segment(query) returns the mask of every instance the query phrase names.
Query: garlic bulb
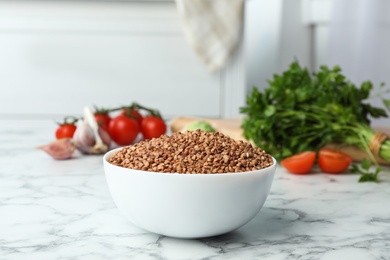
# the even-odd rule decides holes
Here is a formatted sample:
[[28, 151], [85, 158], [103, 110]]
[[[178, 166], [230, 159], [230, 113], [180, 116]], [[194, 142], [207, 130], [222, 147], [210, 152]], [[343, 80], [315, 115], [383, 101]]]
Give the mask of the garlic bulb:
[[74, 141], [70, 138], [63, 138], [65, 139], [60, 139], [46, 145], [40, 146], [36, 148], [43, 150], [55, 159], [60, 160], [68, 159], [72, 157], [72, 155], [76, 148], [76, 145]]
[[111, 138], [106, 131], [98, 127], [96, 120], [93, 115], [92, 111], [88, 106], [84, 110], [84, 119], [80, 119], [78, 123], [76, 131], [73, 137], [76, 143], [77, 149], [81, 152], [85, 154], [101, 154], [106, 152], [109, 150], [109, 146], [111, 142]]

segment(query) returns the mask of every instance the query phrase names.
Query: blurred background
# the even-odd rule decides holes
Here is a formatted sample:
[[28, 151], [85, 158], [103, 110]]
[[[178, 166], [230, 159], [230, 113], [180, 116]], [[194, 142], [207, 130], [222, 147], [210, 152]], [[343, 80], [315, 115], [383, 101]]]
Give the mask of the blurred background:
[[[205, 63], [191, 40], [196, 40], [191, 33], [217, 33], [212, 30], [203, 30], [214, 21], [203, 18], [207, 11], [187, 14], [178, 6], [186, 3], [165, 0], [113, 1], [74, 0], [68, 1], [2, 0], [0, 6], [0, 119], [50, 119], [61, 118], [66, 115], [81, 115], [84, 105], [96, 105], [100, 107], [111, 107], [129, 104], [134, 101], [159, 109], [166, 119], [181, 115], [220, 118], [239, 117], [239, 108], [245, 104], [245, 96], [252, 87], [265, 88], [273, 73], [281, 73], [295, 59], [312, 70], [323, 64], [331, 66], [338, 64], [354, 83], [359, 84], [365, 80], [371, 80], [377, 87], [382, 82], [390, 85], [390, 63], [387, 58], [390, 53], [389, 1], [369, 0], [272, 0], [237, 0], [232, 8], [239, 9], [242, 1], [242, 11], [226, 10], [235, 14], [234, 19], [225, 19], [228, 28], [234, 29], [228, 51], [228, 57], [216, 68], [210, 69]], [[193, 27], [186, 25], [186, 15], [199, 15], [190, 17]], [[389, 119], [373, 122], [382, 125], [389, 125]], [[374, 99], [373, 103], [380, 105], [379, 101]], [[203, 45], [208, 42], [200, 40]]]

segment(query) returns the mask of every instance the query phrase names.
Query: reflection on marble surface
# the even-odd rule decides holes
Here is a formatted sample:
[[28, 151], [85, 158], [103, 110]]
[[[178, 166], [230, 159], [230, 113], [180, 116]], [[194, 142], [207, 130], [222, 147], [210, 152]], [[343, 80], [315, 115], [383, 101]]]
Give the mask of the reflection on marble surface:
[[127, 221], [116, 208], [111, 199], [104, 177], [101, 156], [79, 156], [75, 159], [63, 161], [56, 161], [34, 147], [50, 142], [53, 138], [54, 124], [48, 121], [12, 121], [0, 120], [0, 259], [204, 259], [386, 259], [390, 258], [390, 171], [381, 174], [381, 184], [357, 182], [358, 176], [350, 174], [338, 175], [330, 175], [318, 173], [307, 176], [297, 176], [286, 173], [282, 168], [278, 168], [270, 195], [260, 213], [249, 223], [236, 231], [221, 236], [194, 240], [183, 240], [159, 236], [139, 229]]

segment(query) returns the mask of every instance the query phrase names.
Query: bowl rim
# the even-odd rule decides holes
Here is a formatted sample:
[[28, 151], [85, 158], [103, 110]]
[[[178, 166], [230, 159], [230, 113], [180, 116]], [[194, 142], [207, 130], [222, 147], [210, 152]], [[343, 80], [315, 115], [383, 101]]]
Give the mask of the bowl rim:
[[[192, 178], [195, 176], [209, 176], [208, 179], [212, 176], [236, 176], [243, 175], [264, 174], [271, 170], [272, 172], [272, 168], [276, 168], [277, 163], [276, 159], [272, 156], [273, 164], [265, 168], [260, 169], [258, 170], [241, 172], [219, 173], [218, 174], [214, 173], [202, 173], [196, 174], [172, 173], [162, 172], [146, 171], [128, 168], [115, 165], [107, 161], [115, 152], [119, 151], [123, 148], [129, 146], [125, 146], [121, 147], [115, 148], [105, 153], [103, 157], [103, 164], [112, 167], [124, 170], [129, 170], [133, 172], [145, 174], [157, 175], [174, 176], [193, 176]], [[195, 177], [196, 178], [201, 178], [199, 177]]]

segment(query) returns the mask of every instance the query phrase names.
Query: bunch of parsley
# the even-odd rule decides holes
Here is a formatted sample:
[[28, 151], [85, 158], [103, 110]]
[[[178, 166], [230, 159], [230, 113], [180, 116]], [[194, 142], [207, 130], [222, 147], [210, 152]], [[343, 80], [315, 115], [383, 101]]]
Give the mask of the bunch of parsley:
[[[261, 93], [255, 86], [248, 96], [246, 106], [241, 108], [241, 113], [245, 114], [242, 126], [246, 138], [253, 141], [257, 146], [261, 147], [277, 159], [281, 159], [303, 151], [312, 150], [316, 151], [330, 142], [334, 142], [356, 146], [373, 156], [369, 148], [369, 143], [375, 132], [370, 126], [369, 117], [375, 118], [388, 117], [387, 113], [383, 108], [374, 107], [366, 102], [373, 87], [371, 81], [363, 82], [359, 88], [341, 75], [341, 69], [337, 66], [331, 69], [326, 66], [320, 67], [319, 71], [310, 73], [307, 68], [302, 68], [296, 60], [282, 75], [274, 75], [273, 80], [268, 82], [269, 86]], [[382, 144], [379, 155], [384, 159], [390, 162], [390, 140], [388, 139]], [[385, 106], [390, 110], [390, 100], [382, 99]], [[380, 90], [384, 93], [390, 91], [382, 84]]]

